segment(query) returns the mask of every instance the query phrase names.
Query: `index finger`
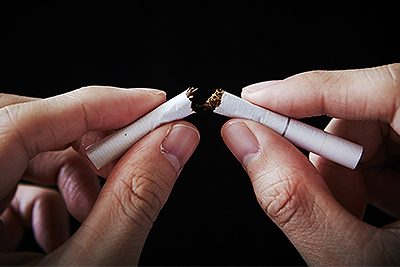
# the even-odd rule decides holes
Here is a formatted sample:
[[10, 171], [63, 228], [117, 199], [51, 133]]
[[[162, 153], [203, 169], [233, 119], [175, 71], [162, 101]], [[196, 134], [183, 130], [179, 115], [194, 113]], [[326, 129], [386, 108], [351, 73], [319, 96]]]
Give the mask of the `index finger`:
[[276, 83], [267, 82], [251, 85], [243, 89], [242, 93], [242, 97], [258, 105], [288, 116], [297, 118], [321, 115], [325, 114], [329, 116], [351, 120], [378, 120], [387, 123], [391, 123], [399, 134], [400, 130], [399, 112], [400, 100], [400, 64], [396, 63], [375, 68], [340, 71], [315, 71], [298, 74]]
[[29, 160], [34, 157], [37, 153], [58, 148], [77, 139], [88, 131], [99, 130], [107, 130], [119, 128], [133, 121], [165, 101], [165, 94], [160, 91], [138, 90], [130, 90], [107, 87], [87, 87], [55, 97], [0, 108], [0, 174], [2, 185], [0, 189], [0, 200], [13, 188], [24, 172], [28, 165]]

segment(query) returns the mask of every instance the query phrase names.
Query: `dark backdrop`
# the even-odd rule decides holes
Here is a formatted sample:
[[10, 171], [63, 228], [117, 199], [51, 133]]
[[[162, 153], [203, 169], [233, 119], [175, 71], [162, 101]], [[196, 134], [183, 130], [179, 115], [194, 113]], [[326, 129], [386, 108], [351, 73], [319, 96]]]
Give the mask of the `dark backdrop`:
[[[1, 88], [3, 92], [40, 97], [48, 97], [88, 85], [109, 85], [121, 87], [150, 87], [165, 90], [170, 98], [192, 85], [208, 93], [219, 87], [239, 96], [242, 87], [257, 82], [273, 79], [282, 79], [300, 72], [319, 69], [329, 70], [371, 67], [399, 61], [398, 31], [399, 27], [397, 7], [385, 4], [365, 2], [361, 5], [340, 4], [335, 2], [325, 2], [309, 4], [295, 4], [291, 3], [271, 4], [267, 1], [216, 1], [204, 2], [130, 1], [133, 3], [92, 1], [88, 2], [71, 2], [63, 4], [35, 3], [2, 3], [0, 7], [1, 33]], [[198, 114], [187, 119], [199, 128], [202, 138], [198, 148], [183, 170], [167, 203], [156, 221], [144, 248], [140, 264], [147, 265], [303, 265], [304, 261], [284, 235], [259, 208], [246, 173], [224, 145], [220, 136], [220, 128], [227, 119], [213, 114]], [[365, 218], [378, 226], [392, 220], [369, 207]], [[322, 117], [306, 121], [321, 128], [327, 124], [327, 118]], [[28, 239], [21, 245], [21, 249], [35, 248]]]

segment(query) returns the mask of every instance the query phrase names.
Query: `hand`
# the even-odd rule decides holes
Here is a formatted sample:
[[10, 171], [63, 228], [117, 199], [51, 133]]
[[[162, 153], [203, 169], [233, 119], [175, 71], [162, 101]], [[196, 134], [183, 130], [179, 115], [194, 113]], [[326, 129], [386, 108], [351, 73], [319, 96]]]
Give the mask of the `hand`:
[[316, 71], [299, 74], [281, 81], [271, 81], [252, 85], [243, 89], [242, 97], [258, 105], [291, 117], [298, 118], [326, 114], [334, 118], [325, 130], [365, 146], [361, 162], [354, 172], [311, 153], [310, 161], [289, 142], [278, 134], [263, 126], [251, 121], [235, 119], [230, 121], [223, 126], [222, 133], [225, 143], [245, 168], [252, 182], [257, 199], [265, 212], [285, 233], [309, 265], [367, 265], [400, 264], [400, 220], [382, 228], [376, 228], [361, 221], [367, 201], [396, 218], [400, 218], [400, 188], [399, 161], [400, 147], [399, 143], [400, 123], [400, 63], [369, 69], [342, 71]]
[[[195, 149], [199, 140], [198, 130], [186, 122], [176, 122], [163, 125], [149, 134], [137, 143], [116, 163], [112, 163], [95, 173], [107, 178], [107, 182], [101, 190], [96, 176], [83, 155], [84, 148], [103, 136], [110, 130], [121, 128], [151, 110], [165, 101], [165, 94], [159, 90], [123, 89], [104, 87], [87, 87], [66, 94], [43, 100], [26, 98], [8, 95], [0, 95], [0, 121], [0, 177], [1, 181], [0, 194], [0, 250], [3, 251], [0, 260], [3, 265], [35, 263], [47, 265], [111, 265], [137, 264], [142, 247], [153, 222], [165, 202], [180, 171]], [[39, 245], [50, 254], [46, 256], [33, 253], [12, 253], [21, 238], [24, 226], [32, 226], [35, 237]], [[83, 223], [76, 233], [70, 238], [67, 211]], [[17, 185], [21, 178], [41, 185], [57, 185], [60, 192], [42, 187], [29, 185]]]

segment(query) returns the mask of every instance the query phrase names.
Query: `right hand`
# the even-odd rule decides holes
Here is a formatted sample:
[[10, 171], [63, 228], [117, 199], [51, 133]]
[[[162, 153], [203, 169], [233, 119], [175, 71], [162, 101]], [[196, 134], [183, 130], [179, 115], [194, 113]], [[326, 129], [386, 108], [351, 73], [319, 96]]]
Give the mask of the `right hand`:
[[233, 119], [223, 126], [222, 133], [225, 142], [232, 152], [244, 166], [253, 184], [254, 190], [261, 206], [266, 213], [286, 234], [309, 265], [367, 265], [400, 264], [400, 221], [379, 229], [365, 223], [361, 219], [368, 201], [392, 216], [400, 219], [400, 137], [400, 63], [371, 69], [343, 71], [318, 71], [303, 73], [278, 82], [265, 82], [249, 86], [243, 90], [242, 97], [255, 104], [290, 117], [299, 118], [326, 114], [334, 118], [325, 130], [364, 146], [364, 153], [358, 167], [353, 171], [313, 154], [308, 161], [290, 142], [266, 127], [252, 121]]

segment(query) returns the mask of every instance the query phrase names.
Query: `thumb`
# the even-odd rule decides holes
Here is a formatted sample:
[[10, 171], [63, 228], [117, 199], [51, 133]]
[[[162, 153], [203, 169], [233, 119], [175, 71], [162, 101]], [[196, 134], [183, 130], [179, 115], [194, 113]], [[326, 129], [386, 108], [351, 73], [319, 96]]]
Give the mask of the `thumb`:
[[178, 122], [173, 124], [167, 124], [155, 130], [135, 144], [120, 160], [110, 174], [93, 208], [85, 221], [72, 238], [59, 249], [52, 253], [45, 263], [54, 264], [54, 260], [65, 265], [133, 265], [138, 263], [139, 257], [149, 231], [160, 210], [166, 201], [172, 189], [174, 183], [181, 169], [194, 151], [199, 141], [199, 134], [196, 128], [187, 122]]
[[365, 247], [373, 233], [373, 227], [369, 227], [342, 207], [333, 197], [323, 179], [307, 158], [288, 141], [273, 131], [257, 123], [250, 121], [234, 119], [223, 126], [222, 131], [223, 138], [228, 147], [245, 168], [251, 180], [257, 198], [261, 207], [266, 213], [288, 237], [309, 265], [344, 265], [349, 255], [358, 253], [359, 258], [364, 255], [357, 250], [357, 245], [365, 245], [359, 247]]

